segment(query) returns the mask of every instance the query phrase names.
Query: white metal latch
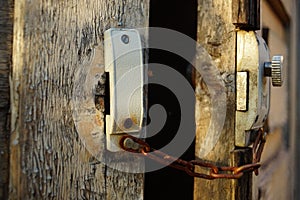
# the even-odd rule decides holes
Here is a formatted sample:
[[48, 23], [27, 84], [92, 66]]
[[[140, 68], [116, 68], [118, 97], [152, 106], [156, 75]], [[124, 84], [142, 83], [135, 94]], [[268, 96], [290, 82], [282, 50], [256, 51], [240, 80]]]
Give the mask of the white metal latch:
[[144, 111], [143, 89], [144, 83], [144, 78], [143, 57], [141, 40], [138, 31], [133, 29], [110, 29], [104, 32], [104, 47], [105, 71], [109, 73], [110, 103], [110, 108], [109, 112], [106, 116], [106, 127], [107, 149], [111, 151], [121, 151], [118, 143], [120, 134], [128, 133], [138, 135], [141, 130], [143, 121]]
[[235, 142], [236, 146], [245, 147], [250, 145], [251, 131], [263, 127], [268, 115], [269, 111], [270, 85], [270, 81], [268, 77], [272, 77], [272, 82], [273, 86], [282, 86], [282, 72], [283, 56], [274, 56], [271, 62], [270, 61], [269, 50], [264, 40], [253, 31], [237, 31], [237, 65], [236, 86], [237, 102], [236, 107]]

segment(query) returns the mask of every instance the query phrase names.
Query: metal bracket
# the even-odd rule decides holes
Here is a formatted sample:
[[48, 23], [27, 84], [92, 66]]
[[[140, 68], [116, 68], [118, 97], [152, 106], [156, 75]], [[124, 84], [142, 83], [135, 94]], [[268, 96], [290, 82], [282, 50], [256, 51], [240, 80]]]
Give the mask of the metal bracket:
[[137, 30], [131, 29], [110, 29], [104, 32], [104, 47], [105, 67], [105, 71], [109, 73], [110, 103], [109, 113], [106, 116], [106, 127], [107, 149], [111, 151], [121, 151], [118, 144], [120, 135], [127, 133], [135, 134], [136, 137], [141, 130], [142, 126], [144, 113], [143, 96], [144, 76], [142, 46], [140, 36]]
[[235, 142], [236, 146], [245, 147], [250, 145], [250, 132], [263, 126], [264, 123], [267, 118], [269, 110], [269, 101], [270, 83], [268, 78], [264, 76], [264, 63], [270, 61], [269, 51], [267, 46], [262, 38], [258, 36], [252, 31], [237, 31], [237, 36], [237, 92], [236, 90], [237, 98], [236, 125], [235, 126]]
[[269, 50], [264, 40], [253, 31], [237, 31], [237, 55], [236, 96], [237, 100], [236, 109], [235, 140], [235, 145], [241, 147], [248, 147], [251, 143], [251, 133], [253, 130], [257, 130], [263, 126], [267, 118], [269, 112], [270, 84], [270, 79], [267, 77], [272, 77], [272, 82], [273, 86], [282, 86], [282, 70], [283, 56], [274, 56], [271, 62], [270, 59]]

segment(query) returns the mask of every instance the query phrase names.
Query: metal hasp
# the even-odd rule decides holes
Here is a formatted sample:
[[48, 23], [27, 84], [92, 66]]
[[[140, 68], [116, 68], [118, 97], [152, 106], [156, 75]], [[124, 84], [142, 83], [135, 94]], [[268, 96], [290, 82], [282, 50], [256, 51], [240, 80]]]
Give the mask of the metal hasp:
[[137, 137], [142, 129], [144, 111], [143, 100], [144, 72], [142, 46], [140, 36], [138, 31], [134, 29], [120, 29], [112, 28], [104, 32], [104, 47], [105, 71], [109, 73], [109, 92], [110, 96], [109, 108], [109, 112], [106, 116], [106, 129], [107, 149], [114, 152], [118, 151], [122, 151], [119, 146], [120, 136], [125, 133], [129, 133]]
[[236, 111], [235, 138], [235, 145], [241, 147], [248, 147], [251, 143], [251, 132], [257, 130], [263, 126], [267, 118], [269, 111], [270, 85], [270, 81], [268, 77], [272, 77], [273, 86], [282, 86], [282, 70], [283, 56], [274, 56], [270, 62], [269, 50], [264, 40], [253, 31], [237, 31], [237, 63], [236, 69], [237, 73], [236, 78], [236, 96], [237, 100]]

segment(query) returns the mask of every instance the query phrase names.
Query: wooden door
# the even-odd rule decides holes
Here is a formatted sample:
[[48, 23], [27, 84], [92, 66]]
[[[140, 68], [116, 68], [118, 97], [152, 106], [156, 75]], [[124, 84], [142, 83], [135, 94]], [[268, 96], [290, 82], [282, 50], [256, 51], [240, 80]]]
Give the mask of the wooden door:
[[[76, 129], [72, 115], [72, 107], [71, 103], [76, 71], [85, 66], [84, 63], [89, 62], [96, 46], [101, 53], [103, 49], [103, 32], [111, 27], [128, 27], [132, 28], [148, 26], [148, 19], [149, 1], [145, 0], [111, 1], [100, 0], [96, 1], [75, 1], [71, 0], [61, 1], [17, 1], [13, 2], [14, 12], [12, 12], [12, 1], [3, 1], [7, 9], [6, 16], [15, 16], [9, 18], [9, 23], [13, 25], [13, 63], [10, 69], [10, 85], [11, 110], [9, 154], [9, 169], [8, 171], [5, 163], [2, 169], [9, 177], [9, 188], [3, 186], [2, 198], [17, 199], [143, 199], [143, 174], [136, 174], [124, 173], [105, 166], [96, 159], [85, 147]], [[1, 184], [7, 184], [7, 176], [1, 176]], [[99, 127], [103, 129], [103, 117], [98, 120]], [[1, 164], [7, 162], [8, 160], [1, 157]], [[6, 144], [6, 139], [1, 137], [1, 143]], [[9, 27], [7, 36], [12, 33]], [[98, 137], [104, 137], [102, 131]], [[12, 51], [9, 44], [7, 51]], [[101, 74], [104, 73], [103, 62]], [[1, 120], [1, 128], [5, 127]], [[5, 155], [8, 155], [4, 146]], [[105, 144], [99, 142], [99, 146]]]
[[[103, 62], [103, 32], [111, 27], [137, 28], [149, 26], [149, 0], [103, 1], [77, 1], [67, 0], [54, 2], [49, 0], [1, 1], [6, 3], [7, 10], [1, 11], [7, 18], [9, 27], [7, 28], [0, 22], [1, 30], [6, 36], [1, 36], [1, 42], [4, 37], [7, 43], [0, 43], [0, 51], [4, 50], [7, 57], [0, 57], [1, 73], [5, 75], [0, 81], [4, 83], [4, 89], [0, 91], [5, 98], [1, 101], [1, 116], [6, 119], [10, 119], [8, 130], [5, 122], [1, 121], [1, 130], [4, 134], [0, 138], [0, 161], [2, 166], [0, 183], [2, 187], [1, 197], [12, 199], [163, 199], [171, 198], [204, 199], [251, 199], [252, 176], [248, 174], [239, 180], [206, 180], [189, 177], [184, 173], [167, 168], [157, 172], [147, 174], [144, 182], [144, 174], [134, 174], [117, 171], [100, 162], [87, 149], [75, 127], [75, 122], [72, 115], [72, 100], [76, 78], [76, 73], [93, 63], [94, 53], [98, 55], [99, 77], [100, 84], [104, 87], [105, 77]], [[226, 103], [224, 126], [220, 129], [210, 126], [212, 114], [219, 112], [213, 106], [212, 97], [199, 73], [187, 73], [187, 62], [168, 61], [165, 57], [165, 62], [175, 64], [173, 67], [194, 84], [196, 97], [195, 102], [195, 112], [191, 113], [196, 137], [195, 142], [182, 158], [189, 159], [200, 158], [219, 165], [241, 165], [251, 161], [251, 148], [237, 149], [234, 144], [235, 104], [235, 66], [236, 28], [257, 29], [259, 18], [252, 11], [259, 8], [259, 1], [225, 0], [208, 1], [200, 0], [185, 4], [180, 1], [169, 1], [163, 5], [160, 1], [151, 0], [150, 25], [170, 28], [184, 33], [195, 39], [205, 49], [210, 60], [220, 73], [220, 79], [225, 83]], [[103, 155], [104, 119], [105, 97], [100, 95], [97, 123], [102, 131], [97, 136], [99, 155]], [[212, 151], [204, 154], [201, 149], [205, 148], [205, 138], [221, 134]], [[154, 100], [159, 90], [149, 88], [149, 101]], [[157, 53], [150, 52], [150, 60], [156, 61]], [[148, 140], [154, 147], [160, 139]], [[7, 115], [10, 100], [10, 116]], [[142, 36], [147, 41], [148, 33]], [[11, 47], [13, 34], [13, 48]], [[176, 109], [172, 108], [173, 113]]]
[[8, 195], [9, 171], [9, 149], [10, 127], [10, 117], [9, 113], [10, 107], [10, 94], [9, 80], [10, 72], [12, 65], [12, 49], [13, 27], [13, 1], [0, 0], [0, 3], [2, 8], [0, 11], [0, 96], [1, 94], [0, 103], [0, 164], [0, 199], [5, 199]]
[[[203, 46], [210, 56], [208, 66], [215, 66], [225, 87], [225, 98], [222, 103], [221, 95], [215, 94], [208, 88], [201, 74], [196, 73], [195, 80], [196, 106], [195, 110], [196, 126], [196, 136], [195, 157], [211, 162], [217, 165], [232, 166], [240, 166], [244, 164], [252, 162], [252, 152], [251, 148], [239, 148], [235, 146], [235, 133], [236, 91], [236, 50], [237, 46], [236, 41], [236, 31], [241, 30], [254, 31], [260, 29], [260, 1], [243, 1], [238, 0], [224, 1], [206, 1], [198, 0], [198, 24], [197, 41]], [[194, 179], [194, 199], [252, 199], [252, 173], [249, 173], [237, 180], [223, 179], [214, 180]], [[224, 121], [220, 120], [225, 113]]]

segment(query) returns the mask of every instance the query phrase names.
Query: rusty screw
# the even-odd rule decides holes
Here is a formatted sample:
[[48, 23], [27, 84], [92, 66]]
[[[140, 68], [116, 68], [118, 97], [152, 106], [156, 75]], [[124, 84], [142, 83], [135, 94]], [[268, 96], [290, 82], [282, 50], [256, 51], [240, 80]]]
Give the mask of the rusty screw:
[[135, 142], [130, 138], [126, 138], [123, 142], [124, 147], [129, 148], [127, 149], [138, 150], [140, 146], [139, 145], [139, 144]]

